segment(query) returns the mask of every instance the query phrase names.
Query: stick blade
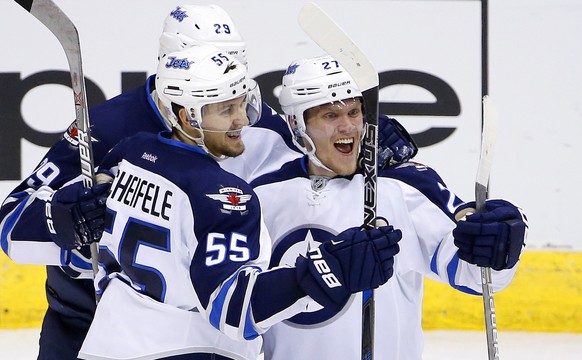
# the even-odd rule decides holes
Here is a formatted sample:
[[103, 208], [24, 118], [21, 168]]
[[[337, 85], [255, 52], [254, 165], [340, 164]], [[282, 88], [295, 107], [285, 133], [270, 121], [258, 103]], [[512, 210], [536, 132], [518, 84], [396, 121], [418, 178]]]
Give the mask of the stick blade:
[[379, 77], [373, 65], [343, 30], [317, 5], [313, 3], [307, 3], [302, 8], [298, 17], [298, 23], [303, 30], [316, 44], [340, 63], [352, 77], [362, 92], [375, 87], [379, 86]]
[[[69, 64], [77, 62], [80, 55], [79, 35], [76, 27], [67, 15], [51, 0], [14, 0], [37, 19], [48, 29], [49, 29], [58, 40], [65, 51]], [[73, 60], [72, 56], [76, 57]], [[72, 70], [77, 71], [77, 69]]]

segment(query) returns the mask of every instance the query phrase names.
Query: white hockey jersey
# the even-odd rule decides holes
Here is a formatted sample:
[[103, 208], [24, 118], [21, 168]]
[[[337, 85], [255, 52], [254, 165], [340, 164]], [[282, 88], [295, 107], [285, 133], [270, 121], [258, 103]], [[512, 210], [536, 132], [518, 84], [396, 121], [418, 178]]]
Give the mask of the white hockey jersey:
[[[407, 163], [396, 168], [380, 171], [378, 178], [378, 215], [386, 218], [390, 224], [402, 231], [403, 237], [399, 243], [401, 251], [396, 255], [394, 277], [375, 291], [376, 314], [375, 319], [375, 360], [418, 360], [422, 359], [423, 339], [421, 324], [423, 289], [423, 278], [427, 277], [442, 282], [467, 293], [479, 294], [481, 289], [479, 268], [458, 259], [452, 237], [454, 208], [462, 203], [446, 186], [434, 171], [422, 165]], [[298, 254], [305, 254], [307, 249], [336, 235], [343, 230], [363, 223], [363, 176], [357, 173], [353, 178], [311, 179], [307, 175], [305, 157], [286, 164], [278, 172], [262, 177], [251, 183], [260, 199], [266, 224], [273, 242], [273, 252], [270, 265], [293, 264]], [[359, 359], [361, 355], [362, 294], [355, 294], [339, 313], [333, 313], [318, 306], [272, 327], [263, 335], [265, 360], [319, 359], [317, 360]], [[503, 288], [511, 281], [516, 268], [493, 273], [493, 283], [496, 291]]]

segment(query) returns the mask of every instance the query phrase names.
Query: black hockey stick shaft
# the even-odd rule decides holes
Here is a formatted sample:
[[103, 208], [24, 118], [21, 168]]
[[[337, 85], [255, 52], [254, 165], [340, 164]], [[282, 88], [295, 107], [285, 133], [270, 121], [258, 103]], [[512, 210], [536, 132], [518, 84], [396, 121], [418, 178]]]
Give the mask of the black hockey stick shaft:
[[[80, 43], [77, 29], [71, 21], [52, 0], [14, 0], [21, 6], [48, 28], [58, 40], [63, 48], [69, 64], [75, 107], [76, 121], [78, 129], [78, 141], [82, 180], [85, 187], [92, 187], [95, 181], [95, 174], [89, 120], [85, 87], [85, 81], [83, 73]], [[98, 250], [97, 243], [91, 243], [90, 248], [93, 273], [96, 274], [98, 270]]]
[[[314, 3], [307, 3], [301, 10], [299, 17], [299, 24], [309, 37], [344, 67], [354, 80], [362, 93], [363, 102], [365, 113], [364, 121], [365, 127], [365, 136], [361, 154], [364, 171], [364, 226], [368, 228], [375, 228], [375, 223], [377, 204], [377, 165], [379, 80], [378, 73], [368, 59], [353, 42], [349, 37], [329, 16]], [[362, 309], [362, 346], [361, 359], [370, 360], [374, 358], [375, 299], [373, 290], [364, 293], [364, 301]]]
[[[362, 92], [365, 113], [364, 117], [365, 131], [364, 141], [362, 151], [362, 159], [364, 174], [364, 225], [369, 229], [375, 227], [375, 222], [377, 211], [377, 161], [378, 136], [379, 88], [375, 87]], [[374, 339], [375, 317], [375, 301], [374, 290], [364, 292], [364, 299], [362, 311], [362, 360], [372, 360], [374, 357]]]
[[364, 225], [368, 228], [374, 228], [377, 210], [377, 179], [378, 159], [377, 155], [378, 141], [379, 88], [375, 87], [362, 92], [363, 103], [365, 111], [364, 117], [365, 133], [362, 151], [362, 155], [364, 175]]
[[[475, 187], [476, 207], [477, 212], [482, 213], [486, 212], [486, 199], [488, 198], [489, 184], [494, 145], [496, 140], [497, 126], [497, 112], [488, 95], [483, 97], [483, 125], [481, 145], [481, 151]], [[481, 267], [481, 279], [487, 340], [488, 356], [488, 360], [499, 360], [499, 354], [498, 337], [496, 319], [496, 314], [494, 302], [491, 269], [487, 267]]]

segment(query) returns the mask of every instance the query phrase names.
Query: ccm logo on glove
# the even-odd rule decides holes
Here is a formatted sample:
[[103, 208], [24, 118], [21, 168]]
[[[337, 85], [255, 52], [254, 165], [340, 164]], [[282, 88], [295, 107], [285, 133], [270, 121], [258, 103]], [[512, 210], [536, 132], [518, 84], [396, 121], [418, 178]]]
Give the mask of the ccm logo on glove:
[[313, 265], [318, 272], [322, 275], [321, 277], [325, 284], [330, 288], [334, 288], [342, 285], [335, 275], [331, 271], [330, 267], [324, 259], [319, 247], [309, 251], [307, 255], [313, 261]]
[[345, 305], [351, 294], [365, 290], [376, 288], [385, 283], [394, 274], [394, 257], [399, 251], [398, 241], [403, 237], [401, 231], [390, 226], [384, 220], [376, 223], [379, 228], [367, 229], [360, 227], [349, 228], [337, 235], [333, 240], [322, 243], [320, 246], [309, 251], [306, 257], [301, 256], [296, 259], [297, 279], [299, 284], [308, 296], [323, 306], [338, 312]]

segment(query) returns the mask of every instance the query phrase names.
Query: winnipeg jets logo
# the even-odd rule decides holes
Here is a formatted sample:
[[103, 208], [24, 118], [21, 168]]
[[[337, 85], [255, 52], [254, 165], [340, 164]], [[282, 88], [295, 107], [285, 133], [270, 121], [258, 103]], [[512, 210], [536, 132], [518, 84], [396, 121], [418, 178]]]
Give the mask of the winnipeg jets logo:
[[[337, 231], [325, 228], [305, 227], [301, 227], [291, 230], [277, 239], [273, 245], [271, 257], [270, 268], [278, 266], [294, 265], [298, 256], [305, 256], [312, 252], [317, 252], [319, 244], [329, 241], [334, 241], [335, 245], [342, 242], [336, 239]], [[327, 308], [323, 308], [317, 304], [309, 304], [304, 312], [300, 313], [285, 321], [286, 324], [293, 327], [306, 328], [317, 328], [322, 326], [332, 319], [338, 317], [349, 308], [349, 304], [353, 302], [354, 296], [342, 310], [338, 312]], [[334, 286], [335, 282], [331, 282], [332, 286]]]
[[170, 15], [180, 22], [181, 22], [186, 18], [188, 17], [187, 13], [178, 6], [177, 8], [170, 13]]
[[174, 56], [169, 56], [168, 59], [167, 63], [165, 65], [166, 68], [189, 70], [190, 69], [190, 65], [194, 63], [194, 61], [187, 60], [189, 59], [187, 58], [177, 58]]
[[242, 190], [232, 187], [224, 187], [220, 189], [218, 194], [206, 194], [206, 196], [214, 200], [222, 202], [221, 212], [229, 214], [233, 211], [240, 211], [242, 215], [246, 214], [247, 210], [246, 204], [253, 196], [249, 194], [244, 194]]
[[288, 68], [286, 72], [286, 76], [288, 74], [293, 74], [297, 71], [295, 70], [300, 66], [297, 64], [291, 64]]

